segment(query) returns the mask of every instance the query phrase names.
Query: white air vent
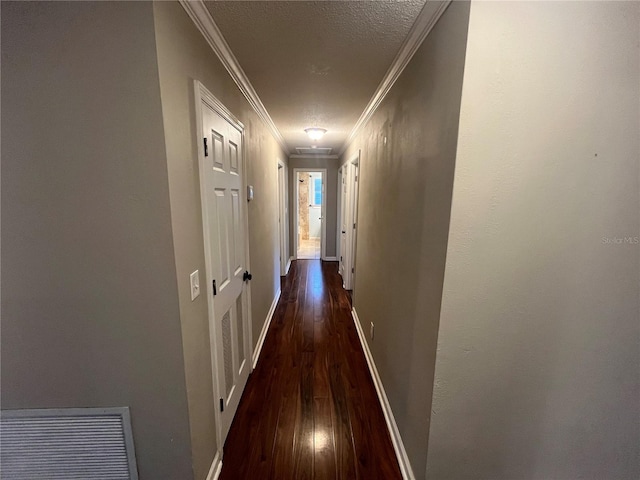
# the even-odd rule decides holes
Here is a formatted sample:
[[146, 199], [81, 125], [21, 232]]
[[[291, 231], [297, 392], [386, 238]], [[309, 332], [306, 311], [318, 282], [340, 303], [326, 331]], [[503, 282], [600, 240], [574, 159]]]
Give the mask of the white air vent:
[[296, 147], [297, 153], [301, 155], [327, 155], [331, 154], [332, 148], [326, 147], [311, 148], [309, 147]]
[[116, 408], [56, 409], [30, 410], [7, 410], [0, 412], [0, 480], [95, 480], [99, 479], [122, 480], [138, 480], [129, 411], [128, 407]]

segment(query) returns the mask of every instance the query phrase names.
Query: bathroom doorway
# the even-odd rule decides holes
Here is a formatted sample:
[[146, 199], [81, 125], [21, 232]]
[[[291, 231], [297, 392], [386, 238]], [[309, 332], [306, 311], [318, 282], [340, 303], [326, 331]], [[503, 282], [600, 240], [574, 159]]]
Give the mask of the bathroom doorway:
[[296, 190], [295, 201], [295, 234], [294, 239], [297, 259], [320, 259], [324, 257], [324, 247], [325, 227], [324, 223], [325, 213], [325, 185], [326, 169], [309, 170], [301, 169], [294, 169], [294, 175]]

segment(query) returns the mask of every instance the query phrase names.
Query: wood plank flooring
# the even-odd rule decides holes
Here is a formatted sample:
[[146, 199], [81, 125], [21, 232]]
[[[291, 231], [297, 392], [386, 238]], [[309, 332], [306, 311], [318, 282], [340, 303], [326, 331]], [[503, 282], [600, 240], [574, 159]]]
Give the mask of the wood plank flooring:
[[402, 479], [383, 415], [350, 312], [351, 298], [343, 289], [336, 262], [322, 262], [318, 260], [298, 260], [293, 262], [289, 273], [283, 282], [281, 295], [256, 368], [250, 376], [224, 447], [223, 466], [220, 479], [297, 479]]

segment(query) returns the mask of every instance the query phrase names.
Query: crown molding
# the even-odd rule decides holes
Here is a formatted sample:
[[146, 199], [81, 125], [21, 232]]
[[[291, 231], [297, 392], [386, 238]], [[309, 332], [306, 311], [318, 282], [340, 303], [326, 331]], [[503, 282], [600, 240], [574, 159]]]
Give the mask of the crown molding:
[[332, 154], [328, 155], [324, 154], [319, 154], [315, 155], [311, 154], [304, 155], [306, 154], [292, 154], [287, 158], [292, 159], [337, 159], [340, 157], [336, 154]]
[[453, 0], [427, 0], [423, 8], [414, 23], [395, 58], [369, 102], [347, 138], [339, 153], [341, 157], [357, 135], [370, 119], [425, 39], [451, 2]]
[[202, 0], [179, 0], [179, 2], [219, 59], [251, 106], [266, 125], [285, 153], [289, 156], [290, 152], [285, 141], [249, 80], [238, 62]]

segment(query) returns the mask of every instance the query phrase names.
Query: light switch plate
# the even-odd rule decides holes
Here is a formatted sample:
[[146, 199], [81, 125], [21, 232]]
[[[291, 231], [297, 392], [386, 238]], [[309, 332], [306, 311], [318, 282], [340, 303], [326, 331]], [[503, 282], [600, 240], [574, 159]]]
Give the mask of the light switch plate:
[[190, 275], [190, 281], [191, 299], [192, 301], [199, 296], [200, 292], [199, 273], [198, 269], [191, 274]]

